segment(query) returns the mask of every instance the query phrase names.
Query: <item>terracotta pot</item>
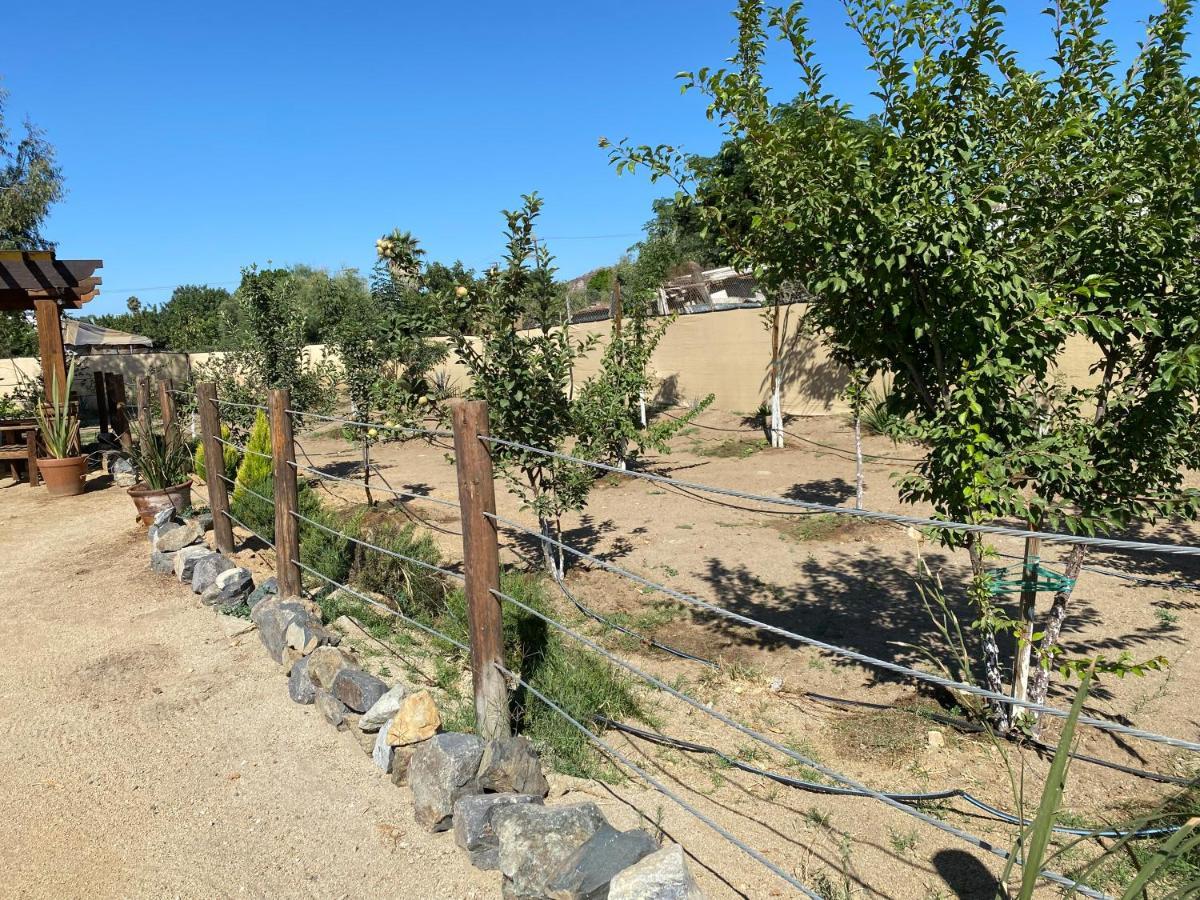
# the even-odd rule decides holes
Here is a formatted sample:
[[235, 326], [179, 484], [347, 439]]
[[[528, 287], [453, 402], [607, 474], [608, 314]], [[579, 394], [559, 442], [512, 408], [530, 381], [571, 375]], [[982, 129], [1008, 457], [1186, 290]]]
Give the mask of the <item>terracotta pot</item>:
[[191, 506], [191, 496], [192, 482], [189, 480], [165, 489], [153, 489], [144, 484], [139, 484], [127, 490], [136, 507], [139, 520], [146, 525], [152, 524], [156, 514], [165, 509], [173, 507], [179, 514]]
[[80, 495], [84, 490], [87, 467], [87, 457], [83, 455], [65, 458], [46, 458], [38, 460], [37, 465], [49, 494], [56, 497]]

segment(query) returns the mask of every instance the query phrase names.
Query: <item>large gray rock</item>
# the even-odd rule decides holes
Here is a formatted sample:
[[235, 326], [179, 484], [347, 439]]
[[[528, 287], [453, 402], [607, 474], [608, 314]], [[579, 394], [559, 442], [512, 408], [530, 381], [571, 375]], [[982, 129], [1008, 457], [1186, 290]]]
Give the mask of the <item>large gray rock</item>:
[[658, 845], [648, 833], [640, 829], [620, 832], [606, 826], [592, 836], [561, 865], [547, 886], [547, 896], [553, 900], [604, 900], [608, 895], [610, 881], [621, 871], [658, 850]]
[[[169, 532], [177, 530], [182, 527], [181, 524], [171, 519], [169, 514], [173, 512], [173, 507], [168, 507], [157, 514], [155, 522], [148, 527], [147, 534], [147, 538], [151, 545], [152, 549], [156, 548], [156, 541], [160, 536], [164, 536]], [[167, 520], [160, 523], [156, 520], [164, 514], [168, 514]]]
[[542, 798], [526, 794], [501, 793], [469, 795], [461, 797], [455, 802], [453, 809], [453, 826], [456, 845], [468, 852], [471, 863], [478, 868], [486, 870], [499, 870], [499, 840], [494, 828], [493, 812], [500, 807], [517, 804], [542, 804]]
[[158, 511], [155, 515], [152, 522], [151, 528], [160, 527], [170, 522], [175, 522], [175, 510], [173, 506], [168, 506]]
[[[285, 600], [276, 594], [268, 599], [259, 602], [251, 611], [251, 619], [257, 627], [260, 639], [274, 660], [279, 663], [284, 663], [285, 651], [289, 649], [287, 645], [286, 634], [289, 627], [296, 619], [308, 619], [311, 614], [307, 607], [300, 601]], [[314, 677], [314, 683], [322, 686]]]
[[258, 585], [247, 599], [247, 605], [252, 611], [260, 601], [272, 596], [278, 595], [278, 585], [276, 577], [271, 576]]
[[475, 735], [448, 733], [435, 736], [419, 745], [411, 760], [408, 771], [408, 780], [413, 794], [414, 812], [417, 823], [433, 831], [444, 831], [452, 825], [454, 802], [464, 795], [478, 793], [476, 775], [483, 750], [483, 741]]
[[193, 570], [191, 586], [194, 593], [201, 594], [215, 583], [217, 576], [236, 567], [234, 563], [222, 554], [214, 551], [210, 556], [201, 557], [196, 560]]
[[682, 849], [679, 845], [673, 844], [647, 856], [614, 876], [609, 885], [608, 900], [706, 900], [704, 895], [687, 867]]
[[190, 523], [194, 523], [200, 529], [202, 534], [207, 531], [212, 529], [214, 518], [212, 512], [208, 510], [204, 510], [187, 517], [184, 521]]
[[351, 668], [343, 668], [335, 677], [330, 691], [350, 709], [358, 713], [363, 713], [371, 708], [387, 691], [387, 685], [379, 679], [359, 669]]
[[549, 791], [549, 786], [543, 774], [539, 757], [527, 738], [522, 735], [490, 741], [486, 745], [479, 772], [479, 782], [481, 790], [504, 793], [530, 794], [545, 797]]
[[284, 639], [287, 646], [298, 651], [303, 655], [308, 655], [320, 646], [328, 644], [336, 644], [340, 642], [340, 636], [333, 633], [324, 627], [320, 622], [309, 616], [295, 618], [289, 623], [285, 631]]
[[174, 573], [175, 558], [176, 554], [157, 551], [152, 550], [150, 556], [150, 566], [153, 572], [162, 575], [170, 575]]
[[179, 581], [190, 583], [192, 579], [195, 565], [199, 559], [212, 553], [206, 546], [199, 545], [185, 547], [175, 553], [174, 566], [174, 572]]
[[314, 702], [317, 709], [327, 722], [340, 729], [344, 726], [347, 713], [346, 707], [328, 692], [323, 689], [317, 689], [314, 698]]
[[193, 523], [185, 523], [174, 527], [170, 523], [161, 527], [153, 539], [153, 545], [154, 549], [165, 552], [173, 552], [197, 543], [202, 540], [204, 531]]
[[[387, 741], [387, 729], [377, 732], [372, 751], [372, 759], [375, 765], [388, 775], [392, 772], [395, 750]], [[359, 729], [363, 731], [361, 718], [357, 724]]]
[[204, 604], [221, 608], [240, 606], [252, 591], [254, 586], [253, 577], [249, 569], [237, 567], [226, 570], [217, 575], [213, 583], [202, 593], [201, 600]]
[[499, 839], [499, 863], [504, 878], [503, 895], [507, 900], [531, 900], [544, 897], [549, 883], [566, 860], [596, 833], [609, 826], [597, 806], [589, 802], [561, 806], [515, 805], [498, 808], [493, 814], [493, 826]]
[[409, 690], [406, 684], [397, 683], [379, 698], [363, 715], [359, 724], [360, 729], [365, 732], [378, 731], [393, 718], [400, 709], [401, 705]]
[[[421, 744], [410, 745], [393, 747], [391, 778], [392, 783], [397, 786], [407, 786], [411, 761]], [[387, 729], [382, 729], [376, 736], [377, 740], [379, 734], [387, 735]]]
[[293, 666], [288, 678], [288, 690], [290, 698], [295, 702], [306, 705], [313, 704], [315, 700], [317, 689], [308, 676], [307, 668], [308, 657], [300, 660]]
[[114, 484], [125, 487], [133, 487], [137, 482], [137, 473], [132, 463], [124, 457], [118, 456], [114, 459], [110, 458], [108, 470], [113, 477]]
[[331, 645], [320, 646], [308, 656], [309, 676], [317, 686], [327, 690], [331, 689], [338, 673], [343, 669], [356, 667], [353, 659], [346, 653]]

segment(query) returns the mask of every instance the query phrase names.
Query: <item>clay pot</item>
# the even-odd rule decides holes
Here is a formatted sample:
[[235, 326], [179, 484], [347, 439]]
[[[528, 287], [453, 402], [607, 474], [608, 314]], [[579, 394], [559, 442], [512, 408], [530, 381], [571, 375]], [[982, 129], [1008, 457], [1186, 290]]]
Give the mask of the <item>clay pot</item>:
[[50, 496], [61, 497], [81, 494], [84, 490], [87, 467], [87, 457], [81, 455], [61, 459], [49, 458], [39, 459], [37, 465]]
[[189, 480], [165, 489], [153, 489], [144, 484], [138, 484], [127, 490], [135, 505], [139, 520], [146, 525], [152, 524], [157, 513], [168, 508], [174, 508], [178, 514], [191, 506], [191, 496], [192, 482]]

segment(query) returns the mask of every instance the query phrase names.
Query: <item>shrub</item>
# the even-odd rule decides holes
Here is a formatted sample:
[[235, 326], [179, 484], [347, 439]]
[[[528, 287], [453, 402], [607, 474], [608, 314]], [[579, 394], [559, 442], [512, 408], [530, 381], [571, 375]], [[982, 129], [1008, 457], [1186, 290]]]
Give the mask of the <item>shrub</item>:
[[260, 498], [274, 498], [274, 486], [272, 462], [270, 429], [267, 417], [260, 409], [257, 414], [246, 445], [246, 451], [238, 469], [230, 504], [232, 515], [250, 529], [267, 540], [274, 541], [274, 505]]
[[[222, 444], [222, 451], [225, 473], [236, 472], [239, 466], [240, 454], [236, 448], [227, 444]], [[200, 442], [196, 445], [193, 462], [193, 469], [200, 479], [206, 482], [208, 481], [205, 459], [204, 443]], [[231, 431], [228, 425], [221, 424], [220, 435], [223, 441], [231, 441]]]

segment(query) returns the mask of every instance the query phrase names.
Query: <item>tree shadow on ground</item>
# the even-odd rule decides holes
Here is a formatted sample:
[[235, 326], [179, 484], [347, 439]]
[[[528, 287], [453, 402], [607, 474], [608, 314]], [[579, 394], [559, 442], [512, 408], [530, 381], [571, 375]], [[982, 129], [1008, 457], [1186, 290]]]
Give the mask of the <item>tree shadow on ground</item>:
[[839, 477], [834, 478], [818, 480], [795, 484], [786, 490], [783, 495], [787, 499], [827, 505], [838, 505], [855, 495], [856, 487]]
[[946, 886], [960, 900], [993, 900], [1001, 886], [996, 877], [973, 855], [963, 850], [943, 850], [934, 854], [932, 861], [934, 867]]
[[[616, 523], [610, 519], [599, 521], [590, 515], [580, 516], [579, 524], [571, 528], [565, 528], [559, 538], [561, 542], [585, 554], [610, 562], [623, 558], [633, 552], [633, 543], [623, 535], [612, 538], [601, 551], [600, 546], [607, 537], [618, 531]], [[524, 566], [530, 570], [542, 567], [544, 543], [539, 536], [518, 529], [502, 526], [510, 538], [509, 546], [520, 557]], [[579, 558], [569, 553], [564, 553], [567, 570], [580, 562]], [[633, 535], [646, 534], [647, 528], [640, 527], [626, 533]]]

